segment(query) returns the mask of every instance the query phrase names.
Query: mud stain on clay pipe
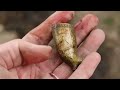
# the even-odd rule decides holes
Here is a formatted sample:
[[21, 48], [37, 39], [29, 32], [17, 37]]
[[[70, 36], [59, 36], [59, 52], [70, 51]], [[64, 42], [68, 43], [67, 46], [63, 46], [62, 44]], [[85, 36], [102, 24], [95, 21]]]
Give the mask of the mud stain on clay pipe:
[[70, 66], [71, 66], [72, 69], [75, 70], [81, 62], [82, 60], [79, 59], [77, 53], [77, 45], [75, 33], [74, 31], [75, 31], [72, 26], [73, 25], [71, 25], [67, 23], [60, 23], [53, 26], [53, 36], [56, 48], [62, 60]]

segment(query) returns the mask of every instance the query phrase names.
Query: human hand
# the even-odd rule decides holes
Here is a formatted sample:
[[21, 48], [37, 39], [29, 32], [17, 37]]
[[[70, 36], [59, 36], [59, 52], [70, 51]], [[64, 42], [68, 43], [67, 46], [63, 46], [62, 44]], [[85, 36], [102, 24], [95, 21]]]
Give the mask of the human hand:
[[78, 47], [78, 54], [83, 60], [83, 61], [74, 72], [72, 70], [68, 65], [61, 60], [54, 48], [51, 48], [52, 44], [52, 35], [51, 33], [52, 31], [50, 27], [54, 24], [61, 22], [66, 22], [70, 21], [73, 17], [74, 15], [74, 11], [60, 11], [56, 12], [47, 19], [40, 25], [34, 29], [29, 32], [23, 39], [15, 40], [9, 42], [4, 44], [0, 45], [0, 78], [10, 78], [29, 79], [54, 79], [54, 77], [49, 73], [52, 73], [58, 77], [60, 79], [86, 79], [90, 78], [95, 70], [101, 59], [100, 55], [96, 52], [97, 50], [103, 42], [105, 38], [104, 32], [103, 31], [99, 29], [95, 29], [95, 28], [98, 24], [98, 18], [95, 16], [90, 14], [85, 16], [85, 17], [76, 24], [74, 28], [75, 28], [76, 36]]

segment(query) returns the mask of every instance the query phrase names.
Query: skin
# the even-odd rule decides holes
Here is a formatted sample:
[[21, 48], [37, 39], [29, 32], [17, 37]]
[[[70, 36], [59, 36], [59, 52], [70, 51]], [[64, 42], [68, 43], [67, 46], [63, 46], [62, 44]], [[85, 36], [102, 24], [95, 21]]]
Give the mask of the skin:
[[[96, 52], [105, 39], [105, 35], [103, 31], [99, 29], [95, 29], [93, 30], [98, 24], [98, 20], [96, 16], [92, 15], [91, 14], [87, 15], [74, 26], [77, 41], [78, 49], [78, 53], [79, 57], [82, 57], [83, 61], [74, 72], [72, 70], [68, 65], [63, 62], [62, 61], [58, 55], [58, 54], [55, 49], [50, 47], [51, 46], [53, 45], [52, 34], [52, 29], [49, 27], [52, 25], [60, 22], [65, 23], [69, 22], [73, 17], [75, 12], [73, 11], [57, 11], [37, 27], [30, 31], [26, 36], [21, 39], [14, 40], [0, 45], [0, 78], [2, 79], [6, 78], [9, 79], [13, 78], [20, 79], [55, 79], [49, 73], [53, 72], [53, 73], [61, 79], [88, 79], [91, 77], [99, 63], [101, 59], [101, 55]], [[85, 41], [82, 43], [83, 39]]]

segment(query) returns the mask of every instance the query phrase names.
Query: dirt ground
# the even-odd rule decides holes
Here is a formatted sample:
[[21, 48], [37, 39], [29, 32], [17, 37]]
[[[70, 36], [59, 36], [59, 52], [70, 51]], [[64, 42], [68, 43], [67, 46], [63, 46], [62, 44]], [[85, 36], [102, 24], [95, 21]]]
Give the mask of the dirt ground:
[[[95, 72], [93, 76], [91, 77], [94, 79], [115, 79], [120, 78], [120, 59], [120, 41], [119, 43], [120, 35], [120, 12], [118, 11], [77, 11], [74, 19], [73, 22], [74, 23], [76, 22], [86, 14], [90, 13], [94, 14], [98, 16], [100, 20], [99, 27], [101, 29], [103, 29], [106, 35], [106, 39], [105, 41], [98, 51], [102, 56], [102, 60]], [[40, 24], [43, 21], [50, 15], [55, 11], [15, 11], [0, 11], [0, 44], [1, 44], [8, 41], [13, 40], [11, 39], [21, 38], [29, 31], [33, 28]]]

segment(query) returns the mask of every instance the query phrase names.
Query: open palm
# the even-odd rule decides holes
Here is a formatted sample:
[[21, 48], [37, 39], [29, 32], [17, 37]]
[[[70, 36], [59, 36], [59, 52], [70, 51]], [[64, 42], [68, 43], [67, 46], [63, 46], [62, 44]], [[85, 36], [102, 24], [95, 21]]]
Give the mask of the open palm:
[[76, 34], [77, 43], [78, 47], [78, 54], [83, 60], [83, 61], [75, 71], [73, 72], [71, 68], [61, 60], [58, 54], [53, 45], [52, 38], [52, 31], [51, 26], [54, 24], [61, 22], [69, 22], [74, 16], [74, 11], [57, 11], [47, 19], [40, 25], [34, 29], [29, 32], [23, 39], [15, 40], [12, 41], [7, 43], [0, 46], [3, 49], [0, 49], [0, 78], [11, 78], [30, 79], [53, 79], [55, 78], [50, 75], [50, 73], [54, 73], [55, 75], [61, 79], [68, 79], [66, 78], [73, 79], [86, 79], [90, 78], [95, 70], [101, 59], [100, 55], [96, 52], [97, 50], [103, 42], [105, 38], [104, 32], [102, 30], [94, 28], [98, 25], [98, 19], [95, 15], [89, 14], [84, 17], [77, 23], [74, 27]]

